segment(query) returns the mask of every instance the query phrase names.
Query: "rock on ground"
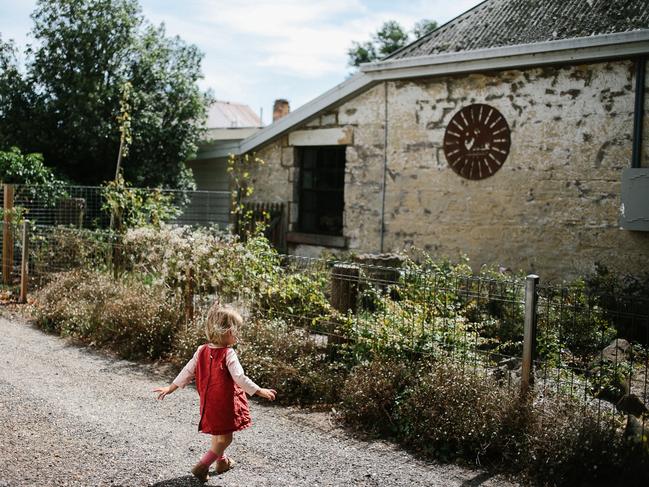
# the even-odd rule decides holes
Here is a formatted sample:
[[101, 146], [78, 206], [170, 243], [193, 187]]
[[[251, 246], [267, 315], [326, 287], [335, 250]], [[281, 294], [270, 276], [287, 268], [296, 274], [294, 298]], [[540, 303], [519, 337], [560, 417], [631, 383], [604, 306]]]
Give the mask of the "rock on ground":
[[[197, 394], [193, 388], [181, 389], [163, 401], [155, 401], [152, 389], [169, 381], [169, 376], [154, 367], [116, 359], [40, 331], [20, 320], [0, 317], [0, 480], [0, 486], [200, 486], [188, 472], [209, 444], [209, 438], [196, 432], [198, 416]], [[252, 400], [253, 427], [236, 435], [229, 453], [238, 463], [232, 471], [211, 478], [207, 485], [234, 486], [510, 486], [510, 482], [481, 471], [420, 461], [394, 445], [380, 441], [365, 441], [334, 425], [327, 414], [266, 405]]]

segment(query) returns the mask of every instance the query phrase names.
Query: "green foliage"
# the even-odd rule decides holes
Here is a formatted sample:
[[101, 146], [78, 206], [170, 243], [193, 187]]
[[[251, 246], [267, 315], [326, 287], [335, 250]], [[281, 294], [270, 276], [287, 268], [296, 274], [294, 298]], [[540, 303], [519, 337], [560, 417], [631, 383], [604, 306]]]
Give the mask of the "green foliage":
[[0, 150], [13, 147], [18, 142], [14, 134], [28, 133], [33, 123], [28, 108], [32, 102], [28, 87], [28, 83], [23, 77], [18, 65], [17, 52], [14, 41], [4, 42], [0, 34]]
[[373, 39], [377, 48], [377, 53], [380, 58], [384, 57], [399, 49], [407, 44], [409, 39], [409, 35], [397, 21], [386, 21], [375, 34]]
[[[237, 230], [240, 236], [246, 238], [250, 235], [259, 234], [263, 233], [265, 222], [255, 222], [253, 212], [245, 203], [246, 199], [252, 196], [254, 192], [254, 187], [252, 183], [252, 174], [259, 168], [265, 164], [263, 160], [259, 158], [253, 153], [240, 156], [230, 154], [228, 158], [226, 170], [230, 177], [232, 190], [231, 195], [231, 212], [237, 220]], [[264, 215], [264, 219], [268, 221], [269, 215]]]
[[376, 51], [376, 47], [372, 41], [368, 41], [362, 42], [352, 41], [352, 47], [348, 49], [347, 53], [349, 58], [348, 65], [357, 67], [364, 63], [376, 61], [379, 57]]
[[649, 346], [649, 338], [646, 334], [644, 326], [639, 326], [635, 316], [645, 314], [649, 300], [649, 271], [640, 271], [633, 275], [629, 274], [619, 274], [609, 270], [604, 264], [596, 263], [595, 272], [585, 278], [586, 291], [593, 297], [603, 310], [604, 316], [608, 323], [617, 330], [620, 337], [639, 341]]
[[[569, 351], [577, 362], [583, 363], [589, 361], [615, 338], [617, 332], [606, 320], [602, 309], [593, 295], [589, 293], [583, 280], [578, 279], [568, 287], [556, 290], [552, 289], [547, 290], [539, 305], [541, 312], [539, 316], [539, 335], [543, 347], [540, 352], [547, 354], [565, 349]], [[549, 358], [553, 356], [544, 355]]]
[[306, 326], [310, 325], [315, 326], [319, 321], [327, 319], [333, 312], [327, 296], [325, 292], [328, 286], [329, 276], [327, 269], [323, 267], [304, 270], [297, 269], [286, 271], [278, 267], [273, 272], [268, 273], [259, 289], [259, 299], [254, 305], [256, 309], [264, 312], [269, 318], [280, 317], [292, 324]]
[[[352, 46], [347, 52], [348, 56], [348, 64], [357, 68], [360, 64], [378, 60], [387, 56], [399, 49], [407, 45], [410, 40], [409, 33], [397, 22], [392, 20], [384, 22], [380, 28], [373, 35], [370, 41], [361, 42], [353, 41]], [[412, 33], [416, 39], [428, 33], [438, 27], [435, 21], [427, 19], [422, 19], [415, 24]]]
[[437, 29], [438, 25], [436, 21], [428, 19], [422, 19], [416, 23], [412, 32], [415, 39], [418, 39], [426, 35], [436, 29]]
[[127, 157], [129, 152], [129, 147], [133, 140], [131, 130], [131, 106], [129, 101], [132, 89], [132, 84], [129, 82], [125, 82], [122, 86], [120, 94], [120, 112], [116, 119], [118, 123], [120, 135], [120, 152], [118, 156], [118, 166], [115, 174], [120, 174], [121, 163], [121, 159]]
[[180, 210], [174, 203], [173, 194], [166, 194], [159, 190], [151, 190], [134, 188], [119, 175], [116, 180], [106, 183], [102, 189], [102, 196], [104, 200], [102, 210], [109, 212], [114, 218], [114, 229], [119, 233], [123, 233], [129, 228], [151, 226], [159, 228], [164, 223], [180, 215]]
[[125, 178], [139, 186], [192, 187], [191, 174], [184, 163], [196, 150], [210, 97], [199, 89], [201, 54], [195, 46], [187, 45], [179, 39], [167, 37], [163, 27], [153, 27], [144, 20], [137, 0], [39, 0], [32, 15], [34, 46], [26, 50], [24, 75], [18, 70], [14, 46], [0, 43], [0, 65], [7, 68], [0, 76], [0, 143], [5, 146], [16, 145], [27, 151], [42, 153], [47, 163], [76, 181], [85, 184], [98, 184], [114, 177], [123, 121], [118, 121], [124, 86], [130, 83], [132, 90], [128, 99], [132, 142], [124, 169]]
[[42, 155], [37, 153], [23, 154], [16, 146], [7, 151], [0, 151], [0, 181], [7, 184], [29, 185], [33, 187], [21, 187], [15, 196], [19, 198], [36, 198], [47, 206], [54, 206], [58, 200], [66, 196], [63, 181], [56, 178], [51, 168], [44, 165]]

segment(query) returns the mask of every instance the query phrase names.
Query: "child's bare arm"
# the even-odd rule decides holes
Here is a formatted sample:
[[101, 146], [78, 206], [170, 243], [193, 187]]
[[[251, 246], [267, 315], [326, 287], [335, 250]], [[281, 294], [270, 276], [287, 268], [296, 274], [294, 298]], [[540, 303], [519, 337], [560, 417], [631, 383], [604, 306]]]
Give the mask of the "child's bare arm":
[[158, 392], [158, 396], [157, 399], [160, 400], [164, 399], [167, 395], [172, 393], [179, 388], [178, 387], [177, 385], [173, 383], [169, 384], [171, 385], [165, 387], [161, 387], [153, 389], [153, 392]]
[[268, 400], [273, 401], [275, 400], [276, 395], [276, 391], [273, 389], [269, 389], [259, 388], [255, 394]]

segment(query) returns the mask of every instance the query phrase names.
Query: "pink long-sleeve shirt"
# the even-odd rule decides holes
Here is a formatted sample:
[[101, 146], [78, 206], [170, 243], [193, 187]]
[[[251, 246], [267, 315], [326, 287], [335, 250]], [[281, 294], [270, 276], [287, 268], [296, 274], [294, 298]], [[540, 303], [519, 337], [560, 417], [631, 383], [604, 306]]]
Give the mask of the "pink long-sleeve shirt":
[[[232, 348], [228, 348], [226, 356], [226, 365], [235, 383], [241, 387], [248, 395], [253, 396], [260, 388], [251, 379], [246, 376], [236, 353]], [[192, 358], [173, 381], [174, 384], [180, 388], [184, 388], [188, 384], [195, 378], [195, 371], [199, 353], [204, 346], [216, 349], [223, 347], [218, 347], [211, 344], [201, 345], [196, 351]]]

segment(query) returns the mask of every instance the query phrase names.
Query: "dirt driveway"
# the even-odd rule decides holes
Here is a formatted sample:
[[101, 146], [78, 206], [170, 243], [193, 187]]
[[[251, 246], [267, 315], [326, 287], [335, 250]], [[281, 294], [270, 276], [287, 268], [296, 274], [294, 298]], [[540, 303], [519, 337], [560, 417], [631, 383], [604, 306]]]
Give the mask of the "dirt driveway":
[[[150, 389], [168, 381], [170, 376], [152, 367], [115, 359], [42, 332], [19, 320], [0, 317], [0, 482], [0, 486], [190, 486], [199, 485], [187, 472], [207, 447], [209, 438], [196, 432], [198, 406], [195, 389], [189, 388], [178, 392], [161, 402], [155, 401]], [[364, 441], [333, 425], [327, 414], [303, 412], [292, 408], [271, 407], [252, 400], [253, 428], [236, 435], [230, 454], [239, 463], [232, 471], [211, 478], [207, 486], [507, 486], [513, 484], [483, 472], [419, 461], [395, 446], [379, 441]]]

